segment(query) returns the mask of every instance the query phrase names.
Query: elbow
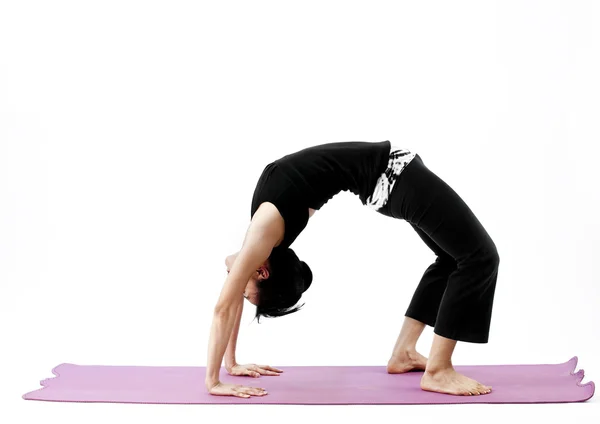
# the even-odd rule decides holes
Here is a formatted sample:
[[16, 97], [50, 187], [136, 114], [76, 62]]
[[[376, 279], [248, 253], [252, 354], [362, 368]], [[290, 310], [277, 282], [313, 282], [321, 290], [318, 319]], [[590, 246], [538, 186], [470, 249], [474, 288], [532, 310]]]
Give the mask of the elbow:
[[227, 317], [235, 315], [240, 307], [242, 306], [243, 302], [243, 296], [238, 296], [240, 298], [227, 301], [223, 301], [219, 300], [213, 310], [215, 317]]
[[214, 316], [219, 317], [220, 317], [228, 316], [234, 312], [235, 306], [233, 305], [217, 304], [214, 309]]
[[220, 317], [226, 315], [226, 309], [224, 306], [216, 305], [213, 312], [215, 317]]

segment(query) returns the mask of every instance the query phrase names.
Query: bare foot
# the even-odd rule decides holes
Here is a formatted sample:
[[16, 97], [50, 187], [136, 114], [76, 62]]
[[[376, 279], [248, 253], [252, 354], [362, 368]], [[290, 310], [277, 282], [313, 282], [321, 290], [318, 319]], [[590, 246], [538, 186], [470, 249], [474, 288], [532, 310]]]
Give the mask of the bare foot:
[[492, 386], [486, 386], [457, 372], [452, 367], [434, 371], [426, 370], [421, 380], [421, 387], [423, 390], [455, 395], [477, 395], [491, 393]]
[[415, 351], [407, 351], [391, 358], [388, 363], [387, 368], [387, 372], [391, 374], [396, 374], [408, 372], [412, 370], [425, 370], [427, 363], [427, 358]]

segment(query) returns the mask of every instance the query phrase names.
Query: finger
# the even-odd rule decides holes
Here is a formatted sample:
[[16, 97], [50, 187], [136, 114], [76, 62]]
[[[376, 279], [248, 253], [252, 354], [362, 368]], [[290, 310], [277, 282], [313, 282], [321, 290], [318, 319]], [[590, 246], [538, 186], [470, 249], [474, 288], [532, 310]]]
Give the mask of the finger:
[[261, 375], [268, 375], [279, 376], [280, 374], [280, 373], [273, 371], [272, 371], [261, 369], [259, 371]]
[[250, 395], [251, 394], [247, 393], [246, 388], [247, 387], [239, 385], [231, 389], [234, 395], [244, 397], [249, 397]]
[[243, 374], [256, 378], [261, 376], [260, 375], [258, 372], [250, 370], [246, 370], [247, 371]]
[[267, 393], [266, 392], [266, 391], [261, 389], [249, 387], [244, 387], [241, 391], [246, 394], [251, 395], [261, 396]]
[[251, 396], [245, 393], [239, 392], [234, 392], [234, 394], [235, 396], [244, 398], [248, 398]]
[[259, 367], [272, 371], [278, 372], [282, 372], [284, 371], [277, 368], [267, 365], [263, 365]]
[[246, 392], [250, 391], [251, 392], [266, 392], [266, 389], [259, 387], [243, 386], [240, 388], [246, 391]]

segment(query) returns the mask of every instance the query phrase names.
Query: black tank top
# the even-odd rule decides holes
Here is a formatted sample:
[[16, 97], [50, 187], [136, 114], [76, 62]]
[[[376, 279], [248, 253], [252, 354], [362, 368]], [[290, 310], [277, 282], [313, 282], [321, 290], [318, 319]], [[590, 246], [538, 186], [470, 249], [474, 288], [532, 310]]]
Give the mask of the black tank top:
[[364, 205], [374, 189], [378, 179], [387, 167], [391, 144], [388, 140], [380, 142], [339, 142], [323, 144], [307, 148], [285, 156], [268, 164], [260, 176], [253, 195], [251, 207], [251, 218], [262, 202], [271, 202], [277, 207], [285, 222], [284, 239], [278, 247], [284, 248], [289, 247], [305, 227], [308, 221], [309, 208], [318, 210], [330, 199], [341, 191], [349, 191], [357, 195]]

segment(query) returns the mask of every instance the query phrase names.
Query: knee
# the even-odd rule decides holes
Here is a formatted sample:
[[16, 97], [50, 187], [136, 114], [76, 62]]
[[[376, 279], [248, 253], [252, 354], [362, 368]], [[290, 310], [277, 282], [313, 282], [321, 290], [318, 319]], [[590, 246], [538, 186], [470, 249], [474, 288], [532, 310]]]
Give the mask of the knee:
[[500, 260], [498, 251], [494, 242], [490, 240], [484, 247], [482, 250], [481, 260], [485, 266], [490, 272], [494, 272], [498, 270]]
[[457, 261], [449, 255], [447, 254], [437, 254], [435, 262], [435, 265], [442, 268], [453, 269], [457, 267]]

